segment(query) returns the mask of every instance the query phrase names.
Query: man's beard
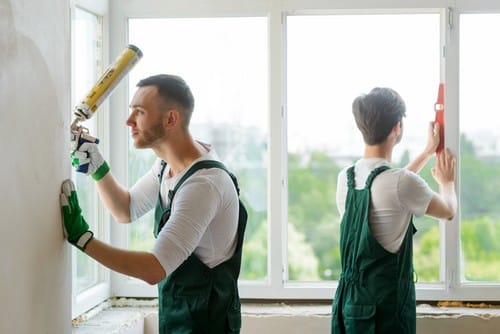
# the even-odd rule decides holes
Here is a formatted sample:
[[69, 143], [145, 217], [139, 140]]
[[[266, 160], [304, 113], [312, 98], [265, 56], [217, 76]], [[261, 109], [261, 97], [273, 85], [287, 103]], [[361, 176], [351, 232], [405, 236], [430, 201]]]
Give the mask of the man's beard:
[[160, 123], [150, 129], [141, 131], [136, 138], [134, 145], [137, 148], [151, 148], [155, 141], [164, 137], [165, 135], [163, 125]]

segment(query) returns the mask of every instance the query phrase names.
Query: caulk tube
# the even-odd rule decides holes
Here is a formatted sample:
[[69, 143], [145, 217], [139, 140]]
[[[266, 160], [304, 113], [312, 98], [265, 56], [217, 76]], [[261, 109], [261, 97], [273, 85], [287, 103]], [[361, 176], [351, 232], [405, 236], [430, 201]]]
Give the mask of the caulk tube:
[[124, 76], [130, 72], [130, 71], [141, 58], [143, 54], [139, 48], [133, 45], [128, 45], [119, 57], [115, 61], [112, 65], [109, 66], [91, 89], [84, 99], [75, 107], [75, 115], [82, 120], [91, 118], [97, 109], [101, 104], [112, 92]]
[[[71, 126], [71, 140], [73, 143], [73, 149], [77, 150], [83, 143], [87, 142], [98, 143], [98, 139], [91, 136], [86, 128], [82, 127], [78, 123], [91, 118], [102, 103], [112, 92], [118, 84], [130, 71], [143, 56], [142, 51], [134, 45], [129, 44], [116, 60], [107, 68], [85, 97], [75, 108], [74, 113], [76, 117]], [[88, 173], [88, 164], [78, 165], [76, 172]]]

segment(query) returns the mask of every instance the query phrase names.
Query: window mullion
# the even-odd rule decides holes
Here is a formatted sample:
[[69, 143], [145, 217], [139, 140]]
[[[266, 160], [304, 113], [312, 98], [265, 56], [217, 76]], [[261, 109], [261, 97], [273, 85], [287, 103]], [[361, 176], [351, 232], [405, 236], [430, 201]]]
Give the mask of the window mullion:
[[[446, 126], [445, 135], [445, 144], [457, 157], [457, 176], [459, 168], [459, 139], [460, 135], [459, 122], [459, 94], [458, 96], [459, 80], [458, 76], [459, 70], [459, 29], [457, 15], [454, 8], [448, 8], [444, 14], [444, 20], [445, 42], [445, 80], [446, 84], [445, 95], [445, 122]], [[443, 240], [441, 249], [442, 253], [441, 272], [441, 276], [445, 284], [446, 295], [451, 297], [457, 293], [456, 290], [460, 288], [460, 223], [459, 211], [452, 221], [444, 221], [440, 222]], [[459, 192], [459, 181], [457, 177], [456, 188], [457, 195]]]
[[272, 10], [269, 19], [269, 46], [270, 110], [269, 116], [270, 132], [269, 143], [270, 147], [269, 174], [269, 189], [270, 193], [268, 213], [269, 229], [269, 261], [269, 282], [271, 286], [271, 291], [282, 291], [283, 287], [284, 273], [286, 266], [286, 216], [286, 155], [284, 115], [283, 101], [284, 91], [283, 85], [284, 67], [283, 63], [284, 55], [284, 41], [281, 11], [275, 6]]

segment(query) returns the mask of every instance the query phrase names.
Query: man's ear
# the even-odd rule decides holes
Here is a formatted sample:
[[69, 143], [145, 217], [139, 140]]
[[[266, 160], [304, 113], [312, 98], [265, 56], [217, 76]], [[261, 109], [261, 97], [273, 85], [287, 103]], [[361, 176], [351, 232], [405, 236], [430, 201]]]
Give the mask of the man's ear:
[[171, 108], [166, 111], [164, 116], [163, 117], [162, 122], [163, 120], [163, 125], [166, 129], [170, 129], [175, 127], [180, 121], [180, 114], [178, 110], [174, 108]]
[[402, 126], [401, 121], [400, 121], [396, 123], [393, 128], [392, 131], [396, 137], [401, 135], [402, 130]]

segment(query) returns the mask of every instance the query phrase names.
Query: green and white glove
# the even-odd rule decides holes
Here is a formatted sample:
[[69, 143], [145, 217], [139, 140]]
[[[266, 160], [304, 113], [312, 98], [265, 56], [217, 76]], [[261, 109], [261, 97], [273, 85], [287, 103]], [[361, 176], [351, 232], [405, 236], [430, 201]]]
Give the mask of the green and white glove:
[[75, 150], [71, 151], [72, 164], [75, 168], [77, 172], [83, 173], [87, 175], [91, 175], [93, 179], [97, 181], [101, 179], [108, 173], [110, 169], [108, 164], [104, 159], [98, 148], [97, 144], [89, 142], [84, 142]]
[[69, 179], [62, 182], [60, 201], [63, 220], [64, 232], [65, 236], [69, 242], [84, 252], [89, 241], [91, 241], [93, 237], [93, 232], [89, 230], [89, 226], [82, 215], [82, 211], [79, 205], [77, 195], [73, 181]]

